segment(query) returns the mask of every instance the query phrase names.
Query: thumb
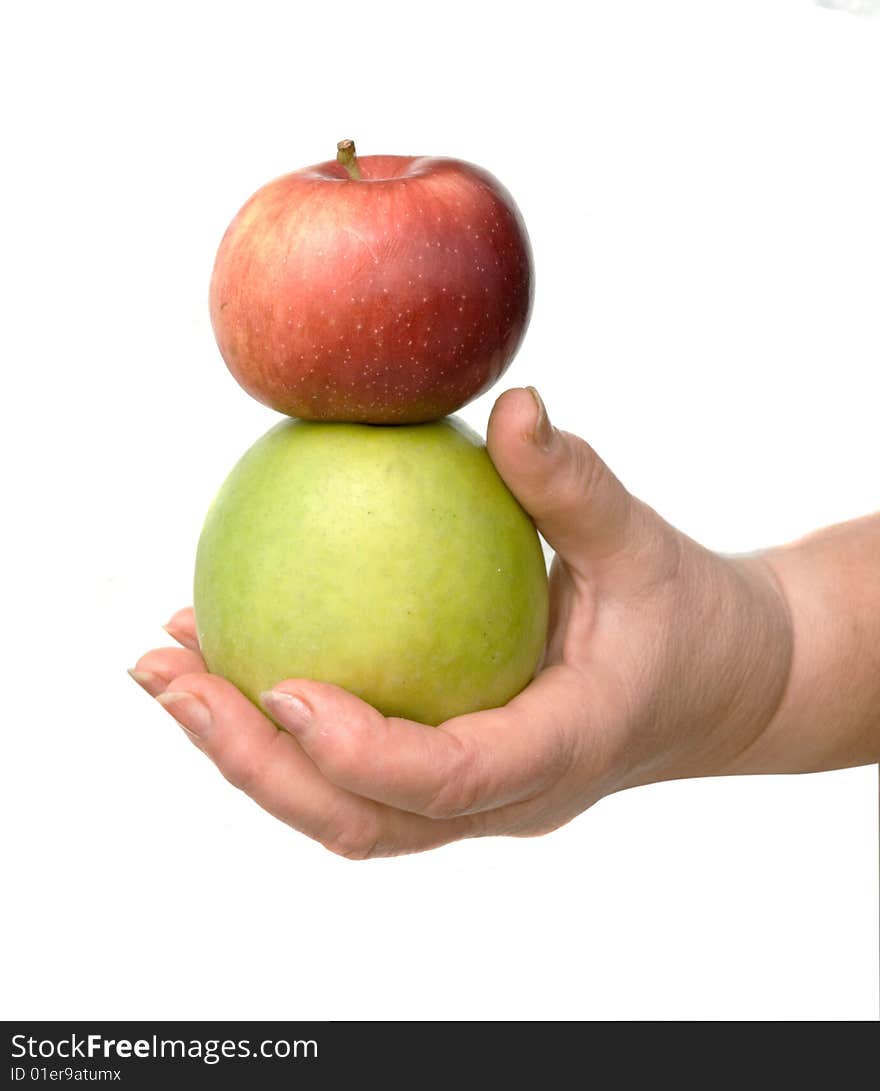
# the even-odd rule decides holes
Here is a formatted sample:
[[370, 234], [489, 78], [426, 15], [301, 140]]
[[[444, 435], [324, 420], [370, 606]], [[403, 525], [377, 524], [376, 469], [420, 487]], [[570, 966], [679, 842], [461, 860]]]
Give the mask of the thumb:
[[586, 566], [642, 544], [645, 509], [629, 493], [589, 445], [578, 437], [552, 427], [542, 400], [534, 387], [509, 389], [496, 402], [489, 419], [487, 447], [496, 469], [552, 548], [570, 566], [586, 575]]

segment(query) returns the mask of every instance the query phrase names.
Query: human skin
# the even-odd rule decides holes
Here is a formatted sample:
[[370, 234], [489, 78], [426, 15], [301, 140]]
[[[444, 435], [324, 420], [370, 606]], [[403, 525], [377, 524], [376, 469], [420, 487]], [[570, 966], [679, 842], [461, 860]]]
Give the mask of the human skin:
[[462, 716], [434, 728], [382, 715], [346, 691], [306, 679], [286, 679], [260, 698], [271, 719], [225, 680], [205, 672], [189, 608], [177, 613], [166, 628], [184, 647], [151, 650], [137, 662], [133, 676], [166, 708], [223, 774], [264, 809], [343, 856], [356, 859], [420, 851], [465, 837], [503, 834], [525, 836], [550, 832], [613, 792], [661, 780], [718, 775], [808, 772], [880, 761], [880, 515], [823, 530], [799, 542], [747, 557], [713, 554], [671, 526], [625, 489], [584, 440], [553, 428], [536, 393], [516, 388], [499, 397], [489, 423], [487, 445], [496, 468], [556, 553], [551, 572], [550, 627], [543, 668], [528, 687], [504, 707]]

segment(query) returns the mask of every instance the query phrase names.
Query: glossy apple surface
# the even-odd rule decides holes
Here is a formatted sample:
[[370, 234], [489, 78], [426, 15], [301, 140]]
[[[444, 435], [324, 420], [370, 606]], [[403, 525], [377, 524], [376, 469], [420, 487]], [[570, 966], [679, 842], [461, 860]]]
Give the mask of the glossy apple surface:
[[532, 254], [523, 221], [508, 191], [486, 170], [455, 159], [367, 155], [357, 160], [362, 178], [353, 181], [342, 164], [332, 161], [291, 173], [264, 186], [245, 204], [225, 233], [217, 255], [210, 287], [210, 316], [220, 351], [234, 377], [256, 399], [285, 414], [312, 420], [412, 423], [444, 417], [490, 387], [507, 368], [523, 339], [532, 301]]
[[267, 432], [238, 462], [209, 510], [198, 547], [195, 580], [195, 608], [200, 644], [209, 669], [230, 679], [251, 699], [285, 678], [307, 677], [344, 686], [384, 712], [435, 725], [456, 714], [504, 704], [530, 681], [543, 650], [547, 622], [547, 579], [536, 529], [497, 474], [479, 437], [455, 419], [399, 428], [287, 420]]

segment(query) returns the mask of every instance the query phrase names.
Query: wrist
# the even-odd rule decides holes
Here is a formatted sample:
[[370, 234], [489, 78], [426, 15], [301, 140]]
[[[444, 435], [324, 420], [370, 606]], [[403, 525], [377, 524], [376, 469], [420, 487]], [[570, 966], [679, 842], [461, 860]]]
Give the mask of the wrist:
[[880, 757], [880, 618], [880, 517], [872, 516], [831, 527], [788, 545], [769, 550], [763, 557], [789, 605], [793, 638], [793, 653], [789, 682], [779, 706], [766, 730], [758, 756], [766, 772], [811, 772], [877, 762]]
[[654, 681], [632, 723], [626, 746], [624, 788], [664, 780], [764, 772], [764, 739], [772, 727], [788, 686], [792, 661], [793, 626], [784, 588], [763, 555], [721, 556], [687, 540], [680, 569], [664, 609], [668, 638], [654, 670]]
[[718, 772], [722, 775], [771, 773], [777, 771], [771, 758], [771, 739], [791, 685], [794, 659], [795, 626], [787, 589], [773, 562], [770, 550], [753, 554], [722, 557], [747, 588], [747, 599], [751, 602], [750, 621], [742, 633], [743, 645], [741, 652], [747, 682], [744, 686], [742, 708], [734, 707], [731, 735], [742, 739], [742, 745]]

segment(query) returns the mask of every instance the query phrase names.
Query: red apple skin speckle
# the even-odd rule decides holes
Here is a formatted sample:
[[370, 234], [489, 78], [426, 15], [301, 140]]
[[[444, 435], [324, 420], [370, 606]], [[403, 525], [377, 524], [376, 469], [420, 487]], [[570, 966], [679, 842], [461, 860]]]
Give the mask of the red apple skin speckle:
[[447, 416], [489, 388], [507, 368], [522, 341], [531, 312], [533, 285], [531, 250], [524, 223], [510, 195], [491, 174], [471, 164], [448, 158], [359, 156], [362, 180], [351, 180], [343, 166], [332, 161], [288, 174], [262, 187], [242, 208], [222, 237], [210, 285], [211, 318], [219, 349], [234, 378], [256, 399], [285, 414], [312, 420], [381, 423], [415, 423]]

